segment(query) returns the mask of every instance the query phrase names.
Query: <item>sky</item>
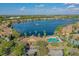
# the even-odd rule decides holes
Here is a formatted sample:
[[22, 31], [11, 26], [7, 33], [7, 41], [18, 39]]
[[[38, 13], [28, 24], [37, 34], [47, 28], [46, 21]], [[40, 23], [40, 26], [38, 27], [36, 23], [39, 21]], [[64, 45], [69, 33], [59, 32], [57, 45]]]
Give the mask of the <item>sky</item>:
[[0, 3], [0, 15], [64, 15], [75, 14], [79, 14], [79, 4], [77, 3]]

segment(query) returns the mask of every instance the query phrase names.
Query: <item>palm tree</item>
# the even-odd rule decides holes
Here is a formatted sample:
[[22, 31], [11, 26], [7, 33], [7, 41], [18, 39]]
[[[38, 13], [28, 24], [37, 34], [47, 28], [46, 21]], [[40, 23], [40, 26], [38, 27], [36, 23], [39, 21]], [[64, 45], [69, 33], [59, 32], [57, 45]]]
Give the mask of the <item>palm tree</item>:
[[42, 34], [38, 33], [38, 37], [40, 37], [40, 35]]
[[47, 35], [46, 31], [43, 31], [45, 37]]

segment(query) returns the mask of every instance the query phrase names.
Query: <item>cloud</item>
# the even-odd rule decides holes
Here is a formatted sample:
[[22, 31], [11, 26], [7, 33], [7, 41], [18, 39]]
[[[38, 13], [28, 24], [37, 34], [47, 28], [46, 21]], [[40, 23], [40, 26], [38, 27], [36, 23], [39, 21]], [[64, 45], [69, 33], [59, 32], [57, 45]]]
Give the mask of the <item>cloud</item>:
[[72, 4], [67, 7], [68, 8], [73, 8], [77, 7], [73, 4]]
[[69, 10], [74, 11], [79, 11], [79, 8], [72, 8]]
[[66, 5], [72, 5], [70, 4], [78, 5], [79, 3], [63, 3]]
[[37, 8], [45, 7], [45, 5], [44, 4], [40, 4], [35, 6]]
[[57, 7], [53, 7], [52, 9], [59, 9]]
[[79, 11], [79, 7], [75, 6], [78, 4], [74, 3], [68, 3], [68, 5], [66, 9], [72, 11]]
[[20, 8], [20, 11], [23, 11], [27, 8], [23, 6], [23, 7]]
[[58, 7], [54, 6], [50, 8], [47, 8], [45, 4], [38, 4], [33, 7], [35, 8], [27, 8], [24, 6], [20, 8], [20, 11], [23, 11], [20, 13], [25, 14], [30, 15], [28, 14], [34, 15], [32, 14], [37, 15], [37, 14], [42, 15], [40, 14], [44, 15], [42, 14], [46, 15], [57, 14], [74, 14], [78, 13], [79, 9], [79, 7], [78, 7], [74, 4], [69, 4], [65, 6], [67, 7]]

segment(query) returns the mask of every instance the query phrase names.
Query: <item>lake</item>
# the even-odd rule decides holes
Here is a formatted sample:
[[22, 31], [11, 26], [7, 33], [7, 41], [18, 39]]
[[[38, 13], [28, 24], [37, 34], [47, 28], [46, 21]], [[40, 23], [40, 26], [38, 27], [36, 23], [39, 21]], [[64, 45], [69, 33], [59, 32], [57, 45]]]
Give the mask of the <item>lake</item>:
[[38, 35], [43, 36], [46, 32], [46, 35], [53, 35], [54, 32], [57, 26], [62, 25], [66, 25], [79, 21], [78, 19], [67, 19], [63, 20], [63, 19], [54, 20], [48, 19], [50, 20], [44, 20], [34, 21], [30, 21], [26, 22], [16, 23], [12, 24], [13, 29], [14, 29], [18, 32], [19, 32], [23, 35], [28, 35], [29, 36], [33, 35], [38, 36]]

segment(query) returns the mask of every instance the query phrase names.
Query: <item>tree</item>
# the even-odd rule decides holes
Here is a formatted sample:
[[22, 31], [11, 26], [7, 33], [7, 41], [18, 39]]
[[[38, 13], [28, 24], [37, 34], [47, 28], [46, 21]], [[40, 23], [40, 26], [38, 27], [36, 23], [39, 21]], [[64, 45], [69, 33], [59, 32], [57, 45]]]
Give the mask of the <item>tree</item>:
[[68, 47], [65, 47], [64, 50], [64, 56], [69, 56]]
[[47, 31], [44, 31], [44, 35], [45, 37], [47, 33], [45, 32]]
[[20, 36], [20, 32], [19, 34], [16, 30], [13, 29], [12, 31], [12, 35], [16, 38], [18, 38]]
[[4, 39], [0, 39], [1, 44], [0, 45], [0, 55], [9, 55], [10, 53], [10, 48], [11, 48], [13, 44], [12, 41], [8, 41], [8, 42]]
[[11, 53], [11, 55], [20, 56], [24, 54], [24, 45], [22, 43], [18, 43], [17, 45], [16, 43], [16, 46], [12, 48]]
[[4, 19], [4, 17], [0, 16], [0, 24]]
[[46, 47], [48, 43], [44, 41], [38, 41], [37, 44], [39, 47], [39, 51], [37, 52], [39, 56], [40, 55], [43, 56], [43, 55], [47, 55], [48, 53], [48, 48]]

